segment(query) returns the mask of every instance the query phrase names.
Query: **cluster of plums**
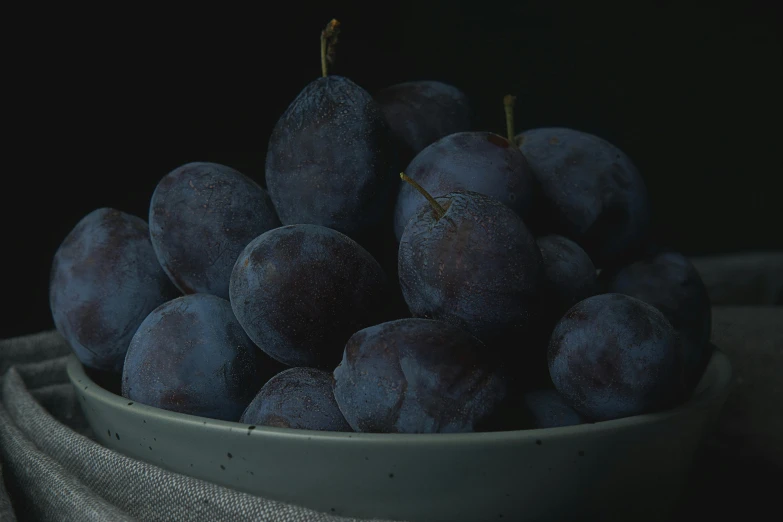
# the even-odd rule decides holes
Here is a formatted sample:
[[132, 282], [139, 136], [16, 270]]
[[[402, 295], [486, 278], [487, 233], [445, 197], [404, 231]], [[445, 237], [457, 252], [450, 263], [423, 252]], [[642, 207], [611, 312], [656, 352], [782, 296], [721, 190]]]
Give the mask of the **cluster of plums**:
[[471, 111], [466, 95], [453, 86], [431, 81], [404, 82], [372, 95], [347, 78], [328, 74], [338, 24], [333, 20], [322, 33], [322, 76], [305, 87], [275, 125], [267, 148], [265, 187], [228, 166], [203, 162], [186, 164], [163, 176], [151, 198], [148, 221], [105, 207], [86, 215], [65, 238], [54, 258], [50, 283], [50, 305], [55, 324], [85, 368], [121, 375], [121, 394], [129, 400], [177, 412], [256, 425], [332, 431], [435, 433], [553, 427], [614, 419], [671, 408], [690, 396], [710, 356], [710, 303], [703, 283], [688, 258], [651, 242], [648, 196], [642, 177], [624, 152], [599, 137], [568, 128], [539, 128], [513, 134], [513, 97], [505, 97], [508, 136], [471, 129]]

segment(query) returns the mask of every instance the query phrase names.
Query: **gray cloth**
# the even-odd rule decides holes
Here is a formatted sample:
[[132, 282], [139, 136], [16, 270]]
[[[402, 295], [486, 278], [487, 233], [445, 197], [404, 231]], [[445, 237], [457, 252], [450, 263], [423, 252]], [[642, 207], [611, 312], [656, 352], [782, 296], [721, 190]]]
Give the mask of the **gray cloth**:
[[311, 510], [268, 500], [179, 474], [125, 456], [100, 445], [93, 440], [65, 372], [65, 362], [69, 349], [57, 332], [46, 333], [0, 341], [0, 368], [2, 372], [0, 414], [0, 466], [7, 489], [0, 490], [0, 521], [9, 522], [18, 520], [89, 521], [240, 521], [296, 522], [307, 521], [330, 522], [357, 520], [318, 513]]
[[783, 252], [754, 252], [715, 256], [695, 257], [692, 261], [707, 287], [713, 306], [783, 306]]
[[721, 348], [731, 360], [735, 377], [735, 386], [723, 409], [716, 435], [722, 443], [731, 447], [745, 455], [760, 458], [783, 468], [783, 385], [781, 378], [783, 374], [783, 307], [716, 307], [713, 313], [713, 336], [720, 341]]
[[713, 326], [712, 335], [714, 342], [731, 360], [735, 379], [735, 384], [722, 411], [715, 430], [708, 438], [698, 453], [676, 518], [676, 522], [688, 522], [699, 520], [715, 522], [758, 521], [783, 521], [783, 505], [780, 501], [780, 494], [783, 489], [783, 445], [780, 440], [783, 427], [783, 388], [780, 377], [783, 373], [783, 307], [713, 307]]

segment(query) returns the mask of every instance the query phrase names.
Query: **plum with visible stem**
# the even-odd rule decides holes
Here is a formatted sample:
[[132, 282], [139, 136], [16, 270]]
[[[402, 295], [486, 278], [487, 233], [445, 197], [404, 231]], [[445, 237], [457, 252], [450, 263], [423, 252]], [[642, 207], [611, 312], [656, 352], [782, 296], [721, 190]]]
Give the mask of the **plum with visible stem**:
[[428, 201], [429, 205], [420, 207], [408, 223], [401, 239], [398, 257], [400, 283], [405, 300], [413, 316], [443, 320], [463, 328], [489, 345], [499, 344], [520, 350], [534, 322], [540, 284], [543, 274], [542, 257], [534, 238], [518, 215], [507, 206], [488, 196], [473, 192], [455, 192], [436, 199], [405, 174], [400, 176]]
[[378, 223], [389, 210], [392, 203], [392, 191], [396, 161], [396, 153], [381, 108], [369, 93], [348, 78], [328, 74], [328, 64], [333, 61], [333, 51], [339, 25], [334, 19], [321, 34], [322, 76], [308, 84], [290, 105], [274, 127], [269, 141], [266, 160], [266, 184], [282, 224], [314, 224], [328, 227], [354, 237]]
[[[423, 149], [410, 163], [406, 169], [406, 174], [417, 181], [425, 190], [436, 197], [459, 191], [477, 192], [493, 198], [506, 205], [524, 220], [532, 206], [534, 199], [534, 177], [525, 157], [509, 139], [491, 132], [459, 132], [442, 138]], [[416, 190], [406, 184], [401, 184], [394, 210], [395, 233], [399, 241], [409, 220], [424, 203]]]

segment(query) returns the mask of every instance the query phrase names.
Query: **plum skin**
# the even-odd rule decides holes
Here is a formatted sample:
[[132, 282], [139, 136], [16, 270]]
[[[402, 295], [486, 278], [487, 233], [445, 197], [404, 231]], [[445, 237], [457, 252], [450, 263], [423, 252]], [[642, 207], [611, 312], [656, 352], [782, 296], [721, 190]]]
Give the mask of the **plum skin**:
[[599, 292], [595, 265], [584, 250], [575, 242], [565, 237], [557, 235], [548, 235], [540, 237], [536, 240], [542, 255], [545, 277], [545, 281], [542, 289], [543, 297], [550, 305], [553, 314], [557, 315], [558, 319], [569, 309], [578, 302]]
[[660, 310], [678, 333], [683, 344], [687, 382], [690, 388], [696, 385], [711, 354], [710, 341], [712, 323], [711, 304], [707, 289], [695, 267], [687, 257], [677, 252], [668, 251], [623, 267], [612, 274], [608, 285], [609, 292], [626, 294], [644, 301]]
[[523, 403], [528, 414], [530, 427], [533, 429], [541, 429], [578, 425], [588, 422], [585, 418], [568, 405], [566, 401], [562, 398], [556, 390], [552, 389], [539, 389], [525, 393], [523, 399]]
[[269, 141], [265, 166], [267, 187], [282, 224], [315, 224], [334, 229], [352, 237], [380, 222], [390, 203], [392, 184], [395, 180], [397, 161], [396, 150], [389, 135], [387, 124], [378, 105], [369, 93], [347, 78], [332, 75], [313, 81], [305, 87], [290, 105], [275, 125]]
[[474, 431], [494, 414], [506, 396], [506, 383], [486, 356], [486, 347], [466, 332], [448, 323], [428, 319], [408, 318], [388, 322], [366, 328], [355, 333], [346, 344], [342, 361], [334, 371], [334, 396], [346, 420], [355, 431], [381, 433], [450, 433]]
[[621, 294], [611, 293], [597, 295], [584, 300], [572, 307], [554, 328], [548, 348], [548, 366], [554, 386], [568, 404], [581, 414], [596, 421], [609, 420], [657, 411], [673, 406], [684, 397], [684, 359], [681, 344], [672, 326], [658, 309], [638, 299]]
[[146, 316], [159, 305], [175, 297], [179, 294], [159, 265], [150, 241], [147, 223], [139, 218], [111, 208], [99, 208], [82, 218], [65, 238], [55, 254], [51, 268], [49, 286], [50, 308], [56, 329], [66, 340], [81, 363], [87, 368], [120, 374], [131, 339]]
[[[459, 132], [442, 138], [423, 149], [410, 163], [405, 170], [406, 175], [415, 180], [432, 196], [439, 197], [453, 192], [468, 191], [480, 193], [491, 197], [503, 203], [513, 210], [522, 218], [526, 218], [532, 207], [535, 187], [533, 172], [524, 155], [505, 138], [491, 132]], [[394, 227], [396, 235], [399, 241], [407, 224], [416, 211], [427, 203], [415, 189], [403, 182], [399, 187], [394, 212]]]
[[401, 144], [401, 165], [407, 165], [421, 150], [441, 138], [459, 132], [469, 131], [471, 126], [472, 113], [467, 96], [457, 87], [437, 81], [410, 81], [389, 86], [376, 93], [375, 98], [379, 104], [390, 129], [391, 136]]
[[152, 196], [149, 212], [150, 236], [160, 265], [183, 294], [208, 293], [228, 299], [230, 274], [238, 255], [250, 241], [262, 233], [280, 225], [270, 198], [264, 189], [235, 169], [220, 164], [205, 162], [193, 162], [181, 166], [168, 173], [158, 184]]
[[419, 208], [408, 224], [400, 242], [398, 257], [398, 273], [404, 298], [413, 316], [442, 320], [460, 327], [488, 344], [497, 338], [509, 335], [524, 336], [537, 316], [535, 312], [543, 272], [542, 257], [534, 238], [518, 215], [505, 205], [485, 195], [467, 191], [452, 193], [435, 199], [447, 211], [440, 220], [429, 205]]
[[333, 393], [333, 377], [331, 372], [310, 368], [299, 367], [285, 370], [270, 379], [261, 389], [240, 418], [240, 423], [297, 429], [342, 432], [353, 431], [344, 418], [335, 401]]
[[283, 226], [264, 233], [249, 243], [235, 264], [230, 283], [230, 301], [238, 320], [253, 341], [271, 357], [289, 366], [303, 366], [331, 369], [338, 363], [346, 341], [354, 332], [375, 322], [383, 312], [382, 304], [388, 295], [387, 278], [377, 261], [357, 243], [342, 233], [319, 225], [303, 224]]
[[220, 420], [237, 421], [254, 396], [270, 377], [283, 369], [281, 365], [267, 357], [253, 344], [235, 318], [228, 301], [210, 294], [190, 294], [165, 303], [153, 311], [143, 322], [132, 340], [126, 356], [122, 379], [122, 396], [133, 401], [171, 411]]
[[551, 127], [527, 130], [516, 137], [520, 149], [528, 161], [542, 194], [544, 203], [537, 208], [536, 225], [545, 224], [548, 228], [547, 232], [563, 235], [577, 242], [588, 253], [598, 269], [621, 261], [642, 244], [650, 231], [650, 205], [646, 185], [635, 165], [625, 153], [607, 141], [591, 134], [566, 128]]

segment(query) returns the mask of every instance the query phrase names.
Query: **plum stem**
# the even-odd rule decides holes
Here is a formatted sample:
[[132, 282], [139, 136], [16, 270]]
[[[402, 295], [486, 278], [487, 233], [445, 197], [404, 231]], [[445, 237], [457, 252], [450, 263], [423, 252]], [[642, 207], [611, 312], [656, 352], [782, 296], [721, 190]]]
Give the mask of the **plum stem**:
[[445, 216], [446, 211], [424, 188], [415, 181], [406, 175], [402, 171], [400, 174], [400, 178], [411, 185], [425, 197], [431, 205], [437, 216], [436, 220], [439, 220]]
[[512, 143], [515, 143], [514, 109], [516, 97], [509, 94], [504, 97], [504, 102], [506, 122], [506, 127], [508, 140]]
[[332, 19], [327, 25], [325, 29], [321, 31], [320, 41], [321, 57], [321, 65], [322, 77], [327, 77], [329, 65], [334, 63], [335, 59], [335, 47], [337, 43], [340, 28], [340, 24], [338, 20]]

